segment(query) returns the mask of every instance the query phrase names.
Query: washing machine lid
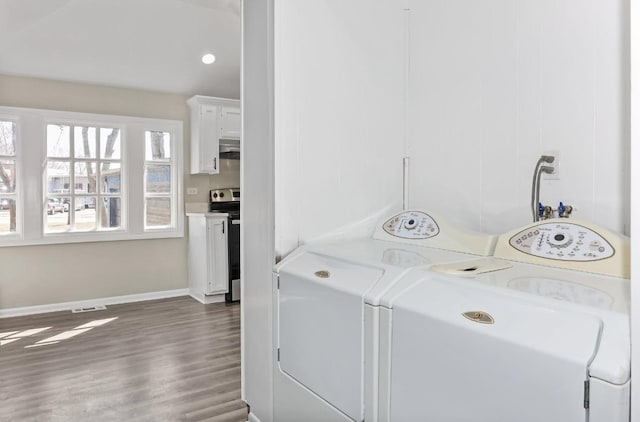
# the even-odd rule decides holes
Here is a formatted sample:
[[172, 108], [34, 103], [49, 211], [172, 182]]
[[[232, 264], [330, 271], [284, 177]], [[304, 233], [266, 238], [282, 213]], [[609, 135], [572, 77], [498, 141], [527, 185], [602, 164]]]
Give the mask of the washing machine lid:
[[617, 312], [628, 315], [630, 310], [630, 280], [628, 279], [583, 272], [515, 262], [510, 261], [511, 267], [495, 272], [476, 275], [472, 280], [480, 283], [522, 292], [555, 301], [574, 304], [599, 310]]
[[380, 305], [382, 299], [410, 269], [415, 268], [429, 269], [433, 264], [440, 264], [465, 261], [479, 258], [471, 254], [434, 248], [373, 239], [367, 238], [340, 242], [305, 245], [292, 253], [276, 267], [276, 272], [280, 273], [282, 269], [291, 265], [300, 255], [310, 253], [320, 256], [346, 262], [365, 267], [383, 269], [385, 275], [375, 284], [358, 287], [349, 283], [337, 288], [360, 289], [366, 303], [375, 306]]
[[390, 404], [391, 420], [423, 420], [446, 421], [491, 420], [529, 422], [556, 420], [566, 422], [585, 421], [584, 386], [590, 363], [597, 352], [602, 322], [594, 315], [548, 308], [527, 300], [495, 291], [470, 288], [468, 283], [458, 283], [449, 278], [431, 278], [414, 284], [395, 300], [392, 319]]

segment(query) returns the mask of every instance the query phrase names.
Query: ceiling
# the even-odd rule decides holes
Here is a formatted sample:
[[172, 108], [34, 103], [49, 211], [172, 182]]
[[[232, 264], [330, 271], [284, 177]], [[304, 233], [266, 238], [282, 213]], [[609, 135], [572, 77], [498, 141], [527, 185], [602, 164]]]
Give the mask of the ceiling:
[[[192, 95], [197, 94], [239, 99], [240, 93], [240, 0], [0, 0], [0, 74], [25, 76]], [[216, 62], [207, 66], [201, 62], [201, 56], [207, 51], [216, 55]]]

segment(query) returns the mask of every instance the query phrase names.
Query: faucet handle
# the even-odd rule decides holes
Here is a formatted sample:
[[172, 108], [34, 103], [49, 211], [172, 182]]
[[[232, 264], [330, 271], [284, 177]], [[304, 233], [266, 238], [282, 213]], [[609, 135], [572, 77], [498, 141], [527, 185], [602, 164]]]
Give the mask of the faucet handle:
[[560, 202], [558, 208], [558, 216], [561, 218], [569, 218], [573, 208], [571, 205], [564, 205], [563, 202]]

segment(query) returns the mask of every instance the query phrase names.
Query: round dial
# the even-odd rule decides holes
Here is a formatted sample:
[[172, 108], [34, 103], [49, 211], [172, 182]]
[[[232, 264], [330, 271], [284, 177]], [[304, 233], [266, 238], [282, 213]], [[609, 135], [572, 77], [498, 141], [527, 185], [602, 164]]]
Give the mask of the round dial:
[[562, 248], [566, 247], [572, 243], [573, 239], [571, 235], [567, 233], [559, 232], [554, 232], [548, 235], [547, 242], [550, 246], [558, 248]]
[[418, 223], [417, 219], [411, 218], [404, 223], [404, 227], [408, 230], [412, 230], [415, 229], [418, 224]]
[[407, 239], [427, 239], [438, 235], [439, 231], [438, 225], [432, 217], [425, 213], [420, 211], [406, 211], [392, 217], [383, 224], [384, 231], [392, 236]]
[[610, 243], [601, 235], [593, 230], [581, 225], [572, 222], [558, 221], [538, 223], [514, 234], [509, 240], [510, 246], [526, 254], [536, 256], [541, 258], [575, 262], [583, 262], [596, 261], [612, 257], [616, 253]]

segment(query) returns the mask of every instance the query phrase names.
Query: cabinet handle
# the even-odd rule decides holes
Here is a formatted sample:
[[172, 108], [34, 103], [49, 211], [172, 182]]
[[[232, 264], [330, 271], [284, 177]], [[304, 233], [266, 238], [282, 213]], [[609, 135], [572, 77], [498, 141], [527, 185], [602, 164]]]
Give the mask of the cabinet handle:
[[217, 157], [214, 157], [213, 160], [213, 166], [214, 170], [217, 170]]
[[226, 233], [225, 232], [225, 221], [223, 221], [222, 230], [222, 234]]

